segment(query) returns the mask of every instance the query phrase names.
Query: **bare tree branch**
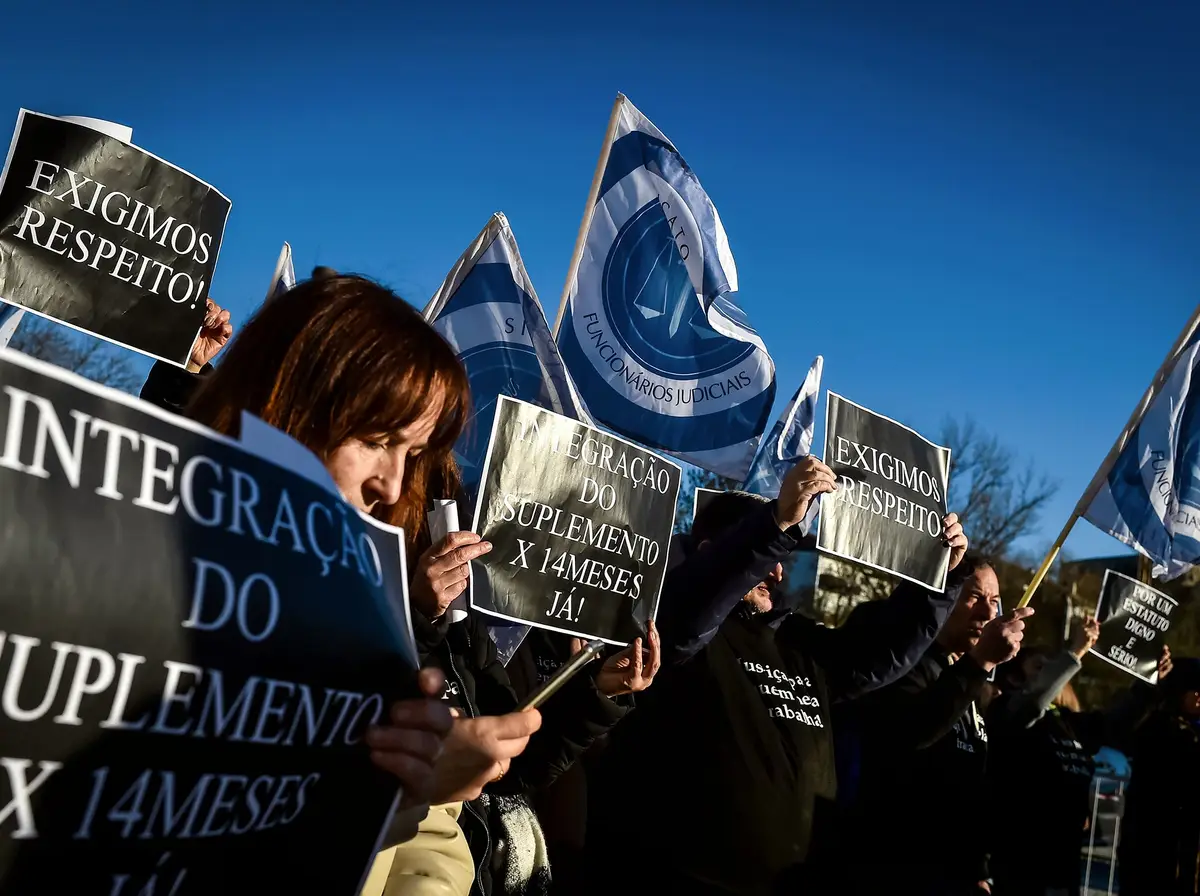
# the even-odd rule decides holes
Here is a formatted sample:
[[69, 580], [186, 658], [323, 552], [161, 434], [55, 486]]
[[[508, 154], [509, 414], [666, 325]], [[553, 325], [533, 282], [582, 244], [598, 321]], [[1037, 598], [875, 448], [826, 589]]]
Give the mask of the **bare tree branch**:
[[974, 550], [995, 557], [1006, 557], [1013, 548], [1014, 543], [1036, 531], [1041, 511], [1057, 491], [1058, 484], [1044, 475], [1036, 473], [1031, 463], [1022, 467], [1016, 454], [994, 436], [985, 433], [971, 420], [960, 421], [951, 419], [943, 426], [942, 441], [951, 448], [950, 509], [959, 514]]
[[9, 347], [30, 356], [81, 375], [101, 384], [137, 395], [142, 379], [127, 352], [98, 338], [75, 332], [64, 326], [29, 314], [23, 318], [13, 337]]

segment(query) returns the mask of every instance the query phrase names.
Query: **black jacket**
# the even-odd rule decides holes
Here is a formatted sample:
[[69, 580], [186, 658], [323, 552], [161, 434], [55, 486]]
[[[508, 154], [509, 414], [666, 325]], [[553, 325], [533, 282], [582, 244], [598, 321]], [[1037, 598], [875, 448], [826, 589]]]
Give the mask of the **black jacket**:
[[1175, 712], [1160, 710], [1150, 717], [1136, 734], [1131, 757], [1133, 769], [1123, 821], [1118, 859], [1118, 870], [1121, 896], [1193, 896], [1200, 893], [1200, 720], [1189, 719]]
[[154, 364], [140, 392], [140, 398], [155, 405], [177, 414], [184, 415], [187, 405], [200, 383], [199, 377], [208, 375], [213, 369], [212, 364], [206, 364], [197, 375], [184, 369], [161, 361]]
[[774, 504], [768, 504], [669, 572], [658, 614], [665, 664], [654, 686], [640, 696], [637, 708], [612, 734], [589, 791], [588, 847], [598, 891], [612, 892], [628, 881], [628, 863], [638, 857], [637, 886], [642, 893], [761, 894], [795, 891], [806, 859], [816, 812], [835, 795], [829, 709], [831, 702], [853, 697], [902, 675], [932, 641], [949, 611], [951, 601], [907, 585], [881, 606], [873, 625], [830, 629], [785, 609], [752, 616], [741, 598], [797, 546], [797, 532], [781, 532], [774, 520]]
[[988, 879], [989, 805], [986, 794], [987, 733], [977, 703], [988, 674], [968, 655], [953, 663], [940, 645], [934, 644], [904, 677], [847, 708], [860, 736], [861, 762], [856, 801], [851, 808], [845, 836], [847, 844], [871, 843], [870, 862], [853, 863], [849, 854], [843, 854], [864, 892], [969, 892], [978, 882]]
[[[599, 737], [608, 731], [627, 712], [623, 701], [610, 699], [597, 691], [592, 676], [585, 669], [542, 706], [543, 724], [522, 754], [514, 759], [504, 777], [486, 788], [485, 795], [527, 795], [554, 782]], [[519, 703], [504, 667], [500, 662], [484, 618], [472, 612], [464, 621], [451, 624], [445, 615], [435, 623], [414, 611], [413, 624], [422, 665], [441, 669], [448, 681], [447, 700], [467, 716], [498, 715], [513, 711]], [[476, 879], [472, 893], [489, 894], [500, 889], [492, 884], [498, 856], [494, 855], [495, 832], [500, 829], [489, 799], [466, 802], [460, 821], [476, 862]]]
[[1066, 651], [1048, 661], [1040, 677], [1019, 691], [1005, 690], [988, 708], [988, 777], [991, 793], [1004, 796], [993, 803], [992, 869], [996, 893], [1042, 891], [1051, 888], [1077, 893], [1080, 886], [1079, 860], [1085, 825], [1091, 813], [1090, 787], [1094, 768], [1093, 755], [1106, 745], [1127, 749], [1127, 738], [1155, 701], [1155, 689], [1139, 683], [1105, 711], [1075, 712], [1052, 704], [1065, 683], [1080, 669], [1080, 661]]

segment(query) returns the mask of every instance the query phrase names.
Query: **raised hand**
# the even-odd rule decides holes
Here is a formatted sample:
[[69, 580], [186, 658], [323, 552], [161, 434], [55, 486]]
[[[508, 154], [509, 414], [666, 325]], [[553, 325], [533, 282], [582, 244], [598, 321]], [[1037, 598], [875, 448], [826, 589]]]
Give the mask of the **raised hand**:
[[943, 529], [943, 541], [950, 548], [951, 552], [949, 561], [948, 570], [953, 570], [962, 560], [968, 550], [968, 541], [958, 517], [956, 513], [951, 513], [942, 519]]
[[1173, 665], [1169, 647], [1164, 644], [1161, 651], [1157, 667], [1157, 680], [1160, 681], [1172, 671]]
[[650, 621], [648, 635], [649, 650], [643, 650], [641, 638], [636, 639], [633, 645], [606, 660], [595, 676], [595, 683], [598, 690], [610, 697], [642, 691], [650, 686], [661, 665], [661, 652], [659, 635], [653, 621]]
[[826, 464], [812, 456], [805, 456], [787, 474], [781, 484], [776, 511], [776, 520], [781, 529], [786, 530], [801, 523], [804, 519], [811, 502], [816, 495], [835, 491], [837, 487], [835, 474]]
[[1032, 607], [1021, 607], [994, 619], [985, 626], [976, 645], [968, 653], [986, 671], [1015, 657], [1021, 646], [1025, 624], [1024, 619], [1032, 615], [1034, 611]]
[[428, 619], [439, 619], [452, 602], [466, 590], [470, 575], [469, 562], [491, 551], [492, 546], [475, 533], [467, 531], [451, 532], [442, 540], [425, 551], [418, 562], [412, 583], [412, 604]]
[[218, 354], [228, 341], [233, 332], [229, 310], [224, 310], [209, 297], [206, 307], [206, 313], [201, 329], [192, 349], [187, 368], [190, 372], [197, 373]]
[[1072, 627], [1068, 650], [1081, 660], [1096, 643], [1100, 634], [1100, 623], [1094, 618], [1088, 618], [1080, 624]]

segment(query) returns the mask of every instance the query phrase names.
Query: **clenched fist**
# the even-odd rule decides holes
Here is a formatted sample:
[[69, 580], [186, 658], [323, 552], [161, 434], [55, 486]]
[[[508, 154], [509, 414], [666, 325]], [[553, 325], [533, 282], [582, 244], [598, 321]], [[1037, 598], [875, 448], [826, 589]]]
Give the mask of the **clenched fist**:
[[837, 487], [835, 474], [825, 463], [811, 456], [805, 456], [787, 474], [781, 484], [776, 511], [776, 520], [780, 528], [785, 531], [803, 521], [811, 502], [816, 495], [835, 491]]
[[1024, 619], [1032, 615], [1034, 611], [1032, 607], [1021, 607], [991, 621], [983, 629], [978, 642], [971, 650], [969, 654], [985, 671], [991, 671], [994, 667], [1015, 657], [1020, 648], [1025, 626]]

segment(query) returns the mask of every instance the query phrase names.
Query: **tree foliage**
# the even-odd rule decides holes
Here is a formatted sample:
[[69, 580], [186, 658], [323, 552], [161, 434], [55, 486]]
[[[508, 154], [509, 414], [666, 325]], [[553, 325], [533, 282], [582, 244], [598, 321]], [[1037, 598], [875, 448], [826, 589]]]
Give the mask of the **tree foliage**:
[[129, 352], [95, 337], [73, 331], [66, 327], [26, 313], [8, 346], [30, 356], [86, 377], [100, 384], [136, 395], [145, 376], [138, 371]]

